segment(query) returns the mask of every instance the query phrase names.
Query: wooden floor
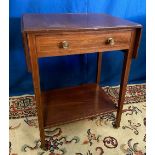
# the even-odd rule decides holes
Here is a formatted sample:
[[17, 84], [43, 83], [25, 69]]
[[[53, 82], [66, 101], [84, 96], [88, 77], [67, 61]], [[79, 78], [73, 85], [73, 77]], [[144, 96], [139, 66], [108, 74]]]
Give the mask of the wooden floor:
[[109, 112], [116, 111], [117, 109], [115, 105], [111, 99], [104, 93], [103, 89], [96, 84], [85, 84], [87, 85], [83, 85], [74, 87], [66, 88], [55, 90], [50, 91], [42, 94], [44, 96], [42, 96], [46, 113], [45, 114], [45, 125], [44, 123], [45, 128], [52, 127], [52, 126], [66, 123], [71, 122], [82, 119], [98, 115]]

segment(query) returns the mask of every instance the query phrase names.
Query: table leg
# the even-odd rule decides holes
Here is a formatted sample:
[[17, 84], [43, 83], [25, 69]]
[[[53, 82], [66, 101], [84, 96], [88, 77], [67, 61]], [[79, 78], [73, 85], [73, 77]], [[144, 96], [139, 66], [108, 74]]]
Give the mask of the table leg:
[[97, 77], [96, 82], [99, 86], [101, 77], [101, 72], [102, 58], [102, 52], [98, 52], [97, 55]]
[[38, 118], [39, 127], [40, 133], [41, 143], [41, 147], [44, 148], [45, 148], [45, 142], [44, 125], [43, 108], [44, 108], [41, 101], [41, 94], [40, 81], [39, 72], [38, 59], [35, 47], [35, 37], [32, 35], [28, 35], [28, 37], [29, 43], [28, 41], [30, 53], [30, 58], [32, 70], [33, 85], [34, 89], [36, 103]]
[[121, 118], [123, 107], [124, 101], [125, 99], [126, 89], [128, 81], [128, 77], [130, 69], [130, 66], [132, 58], [132, 51], [129, 50], [125, 51], [124, 56], [124, 60], [122, 74], [120, 88], [119, 96], [118, 107], [115, 126], [117, 129], [120, 125]]

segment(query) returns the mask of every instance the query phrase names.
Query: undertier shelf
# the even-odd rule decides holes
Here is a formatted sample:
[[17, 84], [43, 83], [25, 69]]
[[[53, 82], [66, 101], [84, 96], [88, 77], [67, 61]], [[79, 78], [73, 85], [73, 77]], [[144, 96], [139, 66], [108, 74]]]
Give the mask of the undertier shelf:
[[84, 84], [86, 85], [81, 85], [79, 86], [60, 89], [48, 91], [42, 93], [42, 101], [45, 109], [44, 124], [45, 128], [67, 123], [82, 119], [91, 117], [110, 112], [116, 111], [117, 109], [116, 105], [114, 103], [104, 91], [101, 87], [96, 84]]

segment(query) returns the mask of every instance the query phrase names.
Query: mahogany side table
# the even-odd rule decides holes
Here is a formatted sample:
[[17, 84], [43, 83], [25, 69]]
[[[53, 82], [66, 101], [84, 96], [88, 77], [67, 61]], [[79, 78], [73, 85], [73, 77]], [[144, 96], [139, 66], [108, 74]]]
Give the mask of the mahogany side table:
[[[113, 111], [117, 111], [115, 127], [119, 127], [120, 125], [121, 117], [125, 95], [129, 72], [132, 58], [136, 58], [141, 35], [142, 25], [105, 14], [24, 14], [22, 20], [22, 32], [26, 59], [28, 71], [32, 72], [33, 83], [38, 117], [41, 142], [41, 147], [45, 148], [45, 138], [44, 129], [53, 126], [78, 120], [94, 116]], [[38, 59], [43, 57], [58, 56], [81, 54], [90, 53], [94, 53], [96, 50], [98, 54], [96, 83], [90, 84], [83, 84], [79, 86], [65, 88], [42, 92], [40, 86]], [[124, 61], [121, 79], [118, 107], [115, 105], [99, 85], [100, 80], [102, 56], [102, 52], [113, 51], [122, 50], [124, 54]]]

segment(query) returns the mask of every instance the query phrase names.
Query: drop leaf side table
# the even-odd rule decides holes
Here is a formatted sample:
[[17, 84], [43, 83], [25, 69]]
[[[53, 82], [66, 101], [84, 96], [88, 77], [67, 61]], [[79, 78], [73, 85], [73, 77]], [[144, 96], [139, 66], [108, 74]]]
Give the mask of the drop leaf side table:
[[[68, 14], [25, 14], [22, 18], [22, 31], [24, 47], [28, 71], [32, 73], [33, 82], [38, 118], [41, 142], [41, 147], [45, 148], [45, 138], [44, 129], [60, 124], [67, 123], [113, 111], [117, 111], [115, 127], [119, 127], [120, 125], [121, 117], [123, 106], [130, 67], [132, 58], [136, 58], [141, 35], [142, 25], [105, 14]], [[97, 64], [96, 83], [88, 84], [83, 84], [78, 86], [42, 92], [40, 86], [38, 59], [44, 57], [59, 56], [80, 54], [93, 53], [97, 50]], [[113, 51], [117, 51], [120, 50], [124, 53], [124, 60], [121, 78], [118, 106], [115, 105], [111, 99], [107, 96], [99, 85], [101, 72], [102, 52]]]

